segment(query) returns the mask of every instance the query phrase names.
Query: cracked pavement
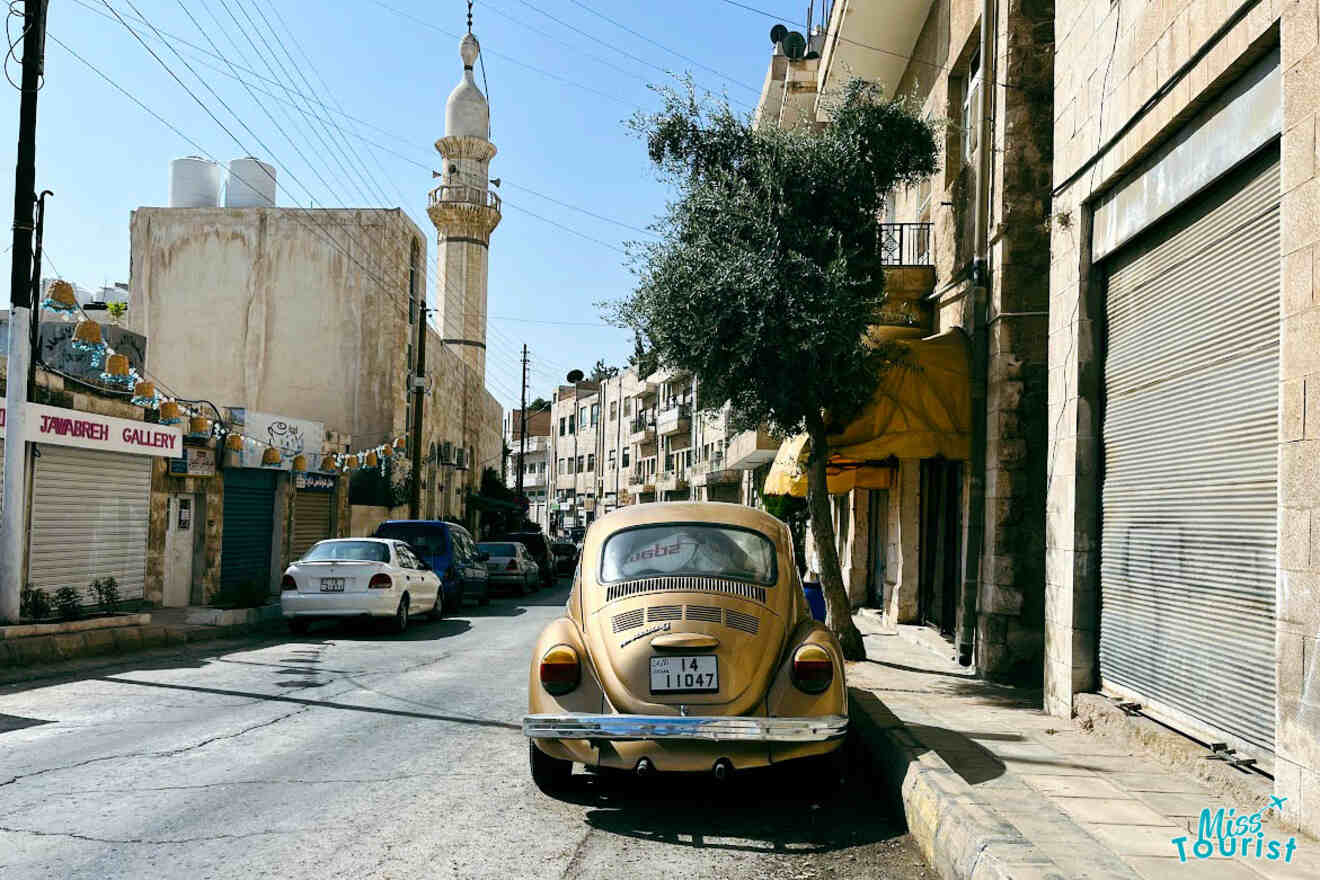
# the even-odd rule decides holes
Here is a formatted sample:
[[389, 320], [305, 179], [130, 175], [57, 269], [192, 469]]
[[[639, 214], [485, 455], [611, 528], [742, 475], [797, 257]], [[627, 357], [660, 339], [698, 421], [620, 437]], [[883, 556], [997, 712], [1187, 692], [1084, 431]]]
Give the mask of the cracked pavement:
[[439, 622], [416, 622], [402, 638], [368, 627], [319, 625], [305, 636], [257, 637], [204, 652], [157, 652], [90, 670], [0, 688], [0, 878], [190, 878], [606, 878], [754, 878], [934, 877], [901, 829], [858, 778], [835, 797], [814, 800], [799, 793], [815, 787], [786, 769], [748, 777], [721, 789], [708, 782], [581, 776], [565, 800], [549, 800], [531, 784], [521, 727], [531, 643], [542, 626], [559, 614], [567, 591], [562, 584], [553, 591], [462, 610]]

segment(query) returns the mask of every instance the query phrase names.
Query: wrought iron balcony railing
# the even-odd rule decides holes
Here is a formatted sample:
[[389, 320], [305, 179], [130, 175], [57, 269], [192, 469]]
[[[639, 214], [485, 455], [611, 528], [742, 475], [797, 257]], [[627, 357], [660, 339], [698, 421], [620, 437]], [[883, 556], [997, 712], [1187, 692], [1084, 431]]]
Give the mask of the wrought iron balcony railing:
[[501, 200], [497, 193], [474, 186], [463, 184], [449, 184], [438, 186], [429, 193], [429, 204], [434, 205], [440, 203], [462, 203], [491, 208], [498, 212], [501, 208]]
[[879, 231], [879, 246], [882, 264], [887, 266], [904, 267], [921, 267], [933, 265], [933, 236], [931, 223], [881, 223]]

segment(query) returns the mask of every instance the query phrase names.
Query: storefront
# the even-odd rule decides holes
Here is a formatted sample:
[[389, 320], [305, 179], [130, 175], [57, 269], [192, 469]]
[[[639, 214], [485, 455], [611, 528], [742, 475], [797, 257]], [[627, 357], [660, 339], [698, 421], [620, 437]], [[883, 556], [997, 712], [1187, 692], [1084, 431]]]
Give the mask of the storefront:
[[27, 421], [27, 441], [34, 443], [27, 582], [52, 594], [66, 585], [85, 593], [93, 580], [114, 577], [122, 600], [144, 599], [153, 459], [158, 456], [177, 457], [182, 447], [182, 432], [179, 428], [30, 403]]
[[[1161, 151], [1101, 199], [1096, 209], [1093, 250], [1098, 276], [1105, 280], [1103, 372], [1099, 671], [1103, 687], [1202, 737], [1271, 753], [1275, 747], [1275, 607], [1277, 566], [1280, 318], [1280, 79], [1277, 50], [1253, 68]], [[1231, 621], [1232, 639], [1224, 639], [1224, 621]]]
[[300, 559], [316, 542], [335, 536], [333, 512], [337, 477], [333, 475], [314, 473], [296, 473], [294, 477], [295, 490], [293, 520], [293, 530], [290, 548], [291, 559]]

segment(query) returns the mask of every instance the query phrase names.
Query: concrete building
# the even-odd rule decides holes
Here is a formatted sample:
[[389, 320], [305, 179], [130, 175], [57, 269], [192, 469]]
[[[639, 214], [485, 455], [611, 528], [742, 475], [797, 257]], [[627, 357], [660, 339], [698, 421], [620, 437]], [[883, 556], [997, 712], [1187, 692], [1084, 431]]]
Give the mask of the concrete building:
[[548, 532], [549, 502], [554, 494], [550, 488], [554, 472], [551, 455], [551, 427], [552, 415], [549, 408], [528, 412], [526, 420], [526, 443], [521, 442], [523, 421], [521, 410], [512, 410], [505, 418], [504, 441], [509, 451], [504, 472], [505, 486], [517, 490], [520, 470], [523, 494], [530, 500], [526, 517]]
[[[1004, 680], [1036, 680], [1041, 669], [1044, 615], [1043, 538], [1044, 458], [1027, 454], [1045, 444], [1049, 173], [1052, 142], [1050, 8], [1009, 4], [1000, 9], [994, 27], [1002, 65], [992, 79], [981, 64], [980, 0], [907, 0], [899, 3], [833, 3], [821, 28], [775, 47], [756, 115], [757, 125], [823, 124], [829, 117], [830, 102], [849, 78], [858, 76], [907, 101], [928, 119], [947, 119], [937, 173], [920, 187], [888, 193], [879, 244], [886, 267], [886, 303], [873, 332], [908, 344], [918, 361], [934, 357], [950, 369], [940, 388], [902, 370], [887, 377], [873, 407], [892, 407], [894, 418], [871, 415], [871, 432], [859, 422], [830, 442], [872, 461], [863, 487], [851, 476], [835, 498], [837, 544], [846, 587], [854, 603], [880, 605], [893, 623], [924, 623], [941, 631], [984, 676]], [[994, 113], [981, 126], [982, 83], [1006, 83], [994, 88]], [[985, 240], [975, 234], [978, 196], [987, 207]]]
[[[469, 33], [460, 48], [465, 74], [446, 105], [446, 136], [436, 143], [445, 161], [444, 182], [431, 192], [429, 212], [441, 239], [436, 297], [442, 332], [426, 320], [426, 242], [423, 233], [400, 209], [312, 210], [271, 206], [138, 208], [133, 214], [129, 326], [172, 344], [155, 346], [147, 369], [184, 395], [262, 412], [275, 412], [318, 422], [364, 449], [411, 434], [413, 413], [410, 376], [418, 372], [419, 327], [426, 327], [422, 516], [468, 518], [468, 493], [478, 491], [483, 467], [501, 468], [501, 410], [484, 386], [486, 263], [490, 232], [499, 221], [499, 200], [487, 192], [485, 168], [496, 150], [489, 142], [489, 111], [470, 74], [478, 45]], [[360, 519], [359, 529], [391, 513], [386, 507]]]
[[[1223, 742], [1272, 773], [1287, 817], [1320, 831], [1320, 417], [1320, 188], [1316, 153], [1320, 79], [1317, 0], [1148, 3], [1068, 0], [1056, 6], [1053, 191], [1050, 207], [1047, 494], [1045, 706], [1066, 716], [1079, 692], [1101, 690], [1141, 704], [1144, 711], [1206, 742]], [[1015, 81], [1011, 66], [993, 79]]]

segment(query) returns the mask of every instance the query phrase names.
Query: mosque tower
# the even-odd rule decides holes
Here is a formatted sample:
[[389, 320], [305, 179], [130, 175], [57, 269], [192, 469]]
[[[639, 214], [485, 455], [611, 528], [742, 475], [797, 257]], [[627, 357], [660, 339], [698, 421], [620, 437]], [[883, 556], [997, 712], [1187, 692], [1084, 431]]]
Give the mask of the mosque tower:
[[444, 136], [435, 145], [444, 158], [440, 185], [430, 192], [428, 214], [438, 232], [437, 295], [440, 328], [446, 345], [454, 347], [464, 362], [474, 371], [481, 389], [485, 383], [488, 261], [490, 234], [501, 220], [500, 197], [489, 190], [489, 163], [497, 151], [490, 139], [490, 114], [487, 100], [475, 83], [473, 72], [481, 47], [471, 31], [471, 18], [469, 13], [469, 29], [458, 47], [463, 65], [462, 79], [449, 96], [446, 105]]

